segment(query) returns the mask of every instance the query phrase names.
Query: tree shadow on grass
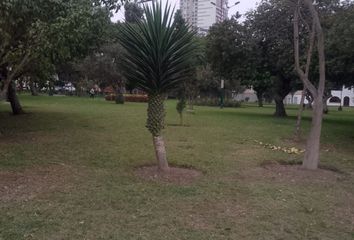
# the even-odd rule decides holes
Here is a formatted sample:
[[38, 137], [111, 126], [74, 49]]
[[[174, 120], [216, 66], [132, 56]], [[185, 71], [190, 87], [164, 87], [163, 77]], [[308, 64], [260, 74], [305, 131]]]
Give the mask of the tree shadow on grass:
[[[0, 133], [1, 131], [0, 139], [5, 136], [9, 137], [13, 135], [19, 135], [29, 133], [44, 131], [69, 131], [79, 127], [90, 127], [90, 122], [79, 114], [62, 112], [48, 111], [32, 111], [28, 108], [26, 108], [26, 113], [21, 115], [13, 115], [6, 111], [0, 111]], [[33, 110], [37, 108], [31, 108]]]
[[[272, 112], [258, 111], [260, 112], [246, 111], [227, 111], [227, 108], [226, 111], [219, 111], [214, 113], [221, 116], [235, 116], [243, 118], [246, 118], [251, 120], [267, 119], [267, 120], [271, 119], [279, 121], [294, 121], [298, 118], [297, 117], [296, 115], [289, 115], [286, 117], [275, 117], [273, 113]], [[311, 117], [309, 116], [303, 116], [303, 120], [307, 121], [311, 121]]]

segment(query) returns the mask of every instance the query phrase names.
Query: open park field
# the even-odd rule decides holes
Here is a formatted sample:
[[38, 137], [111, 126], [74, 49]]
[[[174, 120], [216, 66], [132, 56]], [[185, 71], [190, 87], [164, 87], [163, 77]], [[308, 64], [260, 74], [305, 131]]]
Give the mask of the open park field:
[[[261, 108], [253, 106], [221, 109], [208, 107], [196, 107], [195, 114], [186, 114], [185, 121], [188, 126], [178, 126], [179, 120], [175, 107], [175, 101], [167, 101], [166, 128], [164, 132], [169, 162], [175, 166], [182, 166], [199, 170], [202, 174], [197, 179], [174, 182], [141, 179], [135, 172], [140, 166], [156, 164], [150, 135], [145, 126], [147, 105], [143, 103], [129, 103], [119, 105], [99, 99], [68, 97], [33, 97], [22, 94], [21, 98], [26, 115], [10, 116], [8, 103], [0, 102], [0, 240], [38, 239], [146, 239], [163, 240], [274, 239], [339, 239], [354, 239], [354, 109], [345, 108], [342, 113], [332, 109], [324, 119], [321, 156], [322, 170], [314, 171], [298, 170], [296, 166], [290, 167], [276, 163], [296, 163], [302, 160], [303, 155], [291, 154], [268, 148], [264, 144], [303, 149], [304, 142], [294, 143], [291, 139], [293, 133], [297, 108], [292, 106], [287, 109], [289, 117], [285, 119], [277, 119], [272, 116], [274, 105]], [[310, 111], [305, 111], [304, 132], [308, 130], [310, 123]]]

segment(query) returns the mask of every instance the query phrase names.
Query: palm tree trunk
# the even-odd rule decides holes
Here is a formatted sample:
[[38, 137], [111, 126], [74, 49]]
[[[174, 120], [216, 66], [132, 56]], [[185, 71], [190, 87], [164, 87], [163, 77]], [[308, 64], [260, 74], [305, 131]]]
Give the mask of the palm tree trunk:
[[164, 127], [165, 110], [164, 105], [164, 97], [159, 94], [149, 94], [148, 108], [147, 113], [148, 113], [147, 124], [146, 126], [152, 135], [153, 136], [153, 140], [158, 166], [159, 171], [168, 172], [169, 168], [166, 155], [166, 151], [164, 141], [162, 135], [161, 137], [161, 132]]
[[156, 158], [158, 163], [158, 167], [159, 171], [166, 172], [169, 170], [169, 167], [167, 159], [165, 146], [164, 141], [162, 136], [159, 136], [155, 137], [154, 135], [153, 140], [156, 156]]

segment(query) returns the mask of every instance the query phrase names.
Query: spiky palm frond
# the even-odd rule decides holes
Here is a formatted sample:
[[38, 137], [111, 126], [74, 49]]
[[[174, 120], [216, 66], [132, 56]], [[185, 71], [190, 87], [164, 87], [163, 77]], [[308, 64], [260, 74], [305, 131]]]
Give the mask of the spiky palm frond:
[[163, 94], [172, 89], [182, 80], [185, 78], [188, 68], [188, 60], [194, 55], [193, 39], [194, 33], [189, 31], [189, 27], [185, 26], [176, 28], [175, 24], [172, 20], [171, 8], [167, 3], [164, 12], [160, 3], [153, 3], [151, 7], [147, 6], [144, 7], [145, 15], [145, 19], [134, 25], [129, 24], [125, 24], [122, 28], [119, 40], [122, 45], [127, 51], [125, 66], [126, 69], [125, 74], [127, 79], [133, 82], [140, 88], [149, 94]]

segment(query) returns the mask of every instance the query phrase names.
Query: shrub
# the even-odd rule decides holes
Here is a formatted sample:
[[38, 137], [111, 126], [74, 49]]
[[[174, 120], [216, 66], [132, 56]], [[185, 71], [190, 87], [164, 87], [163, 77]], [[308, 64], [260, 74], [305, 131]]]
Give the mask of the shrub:
[[125, 100], [125, 98], [123, 94], [119, 94], [117, 95], [115, 100], [116, 104], [124, 104]]
[[[140, 95], [124, 94], [124, 101], [129, 102], [148, 102], [148, 96], [146, 95]], [[120, 101], [117, 103], [121, 103], [122, 100], [117, 98], [116, 94], [108, 94], [110, 95], [106, 95], [105, 99], [108, 101]]]
[[195, 99], [194, 104], [198, 106], [219, 106], [220, 101], [218, 99], [214, 98], [198, 98], [200, 99]]
[[[207, 106], [216, 107], [220, 106], [220, 100], [216, 98], [201, 98], [195, 100], [195, 105], [200, 106]], [[241, 102], [236, 101], [232, 100], [225, 100], [224, 103], [224, 107], [235, 108], [241, 107]]]
[[116, 95], [114, 94], [110, 94], [105, 96], [105, 100], [110, 101], [115, 101], [116, 99]]
[[176, 106], [176, 109], [179, 114], [182, 114], [184, 110], [186, 107], [186, 101], [183, 97], [182, 99], [179, 99]]
[[234, 108], [238, 108], [241, 107], [241, 102], [230, 100], [226, 101], [225, 100], [224, 107]]
[[125, 101], [130, 102], [148, 102], [148, 96], [146, 95], [133, 95], [128, 94], [124, 95], [125, 97]]

